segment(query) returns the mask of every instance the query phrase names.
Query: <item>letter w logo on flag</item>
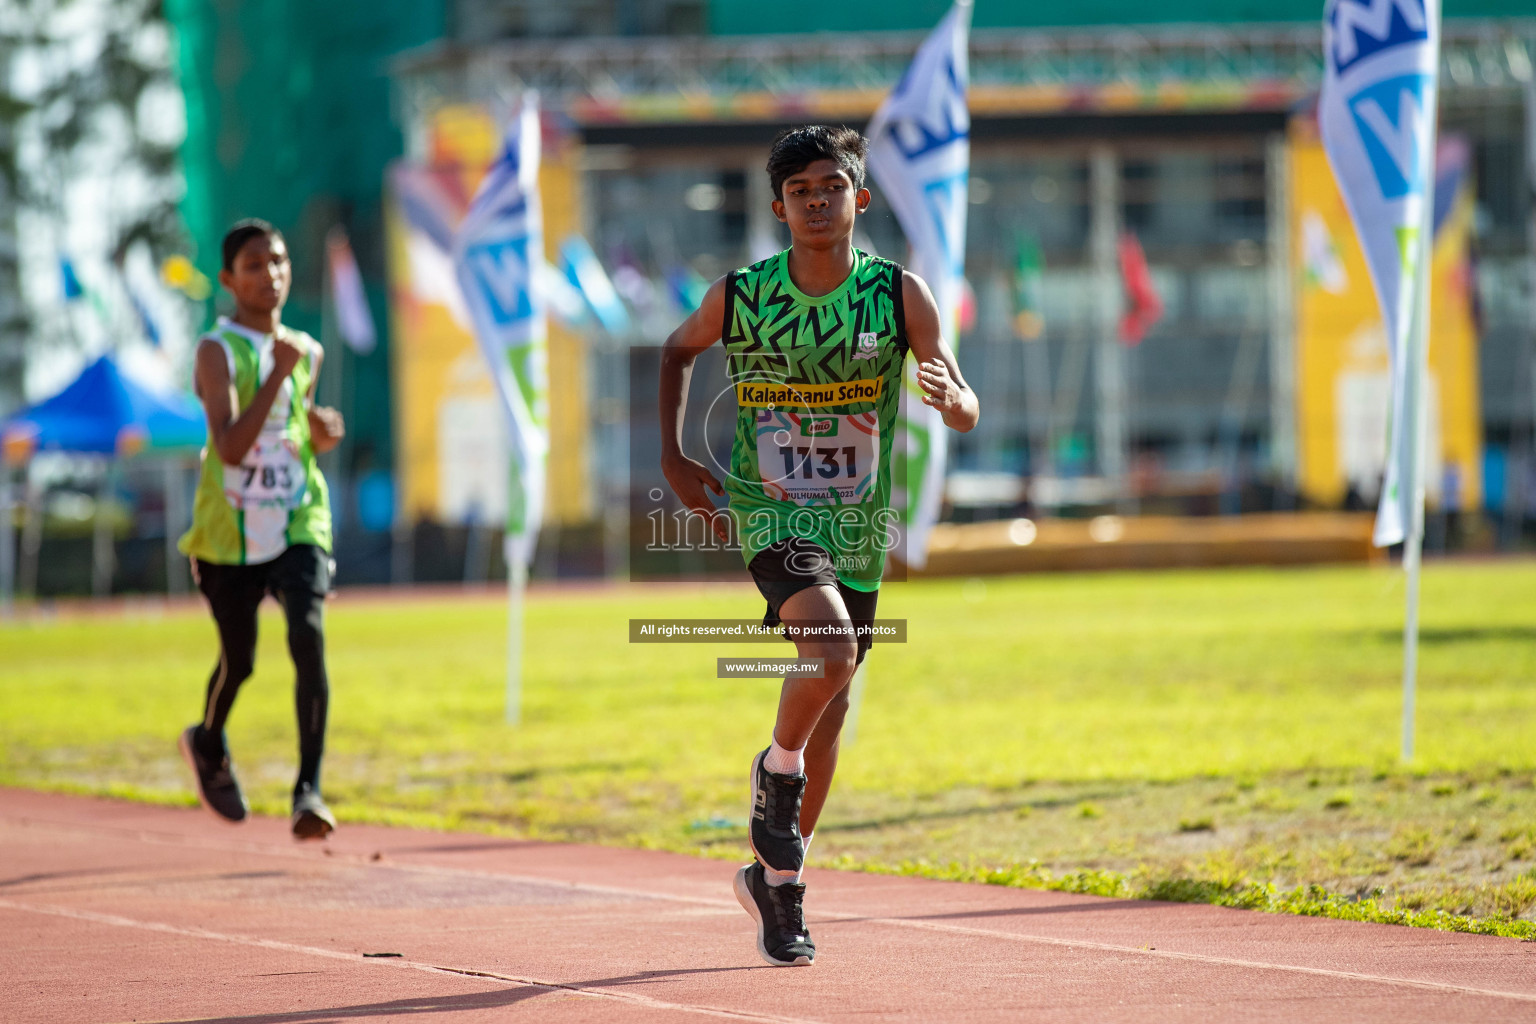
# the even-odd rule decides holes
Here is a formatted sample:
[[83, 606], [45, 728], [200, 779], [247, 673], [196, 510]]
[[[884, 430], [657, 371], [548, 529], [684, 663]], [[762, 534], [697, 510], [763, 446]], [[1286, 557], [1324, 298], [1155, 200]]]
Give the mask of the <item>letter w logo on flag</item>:
[[1431, 112], [1424, 107], [1425, 91], [1433, 92], [1433, 82], [1423, 74], [1410, 74], [1390, 78], [1362, 90], [1350, 100], [1349, 106], [1384, 198], [1399, 198], [1423, 189], [1424, 160], [1421, 149], [1428, 144], [1427, 118]]
[[495, 242], [478, 244], [467, 247], [464, 254], [488, 313], [497, 325], [505, 327], [533, 317], [532, 283], [528, 253], [528, 237], [524, 234]]

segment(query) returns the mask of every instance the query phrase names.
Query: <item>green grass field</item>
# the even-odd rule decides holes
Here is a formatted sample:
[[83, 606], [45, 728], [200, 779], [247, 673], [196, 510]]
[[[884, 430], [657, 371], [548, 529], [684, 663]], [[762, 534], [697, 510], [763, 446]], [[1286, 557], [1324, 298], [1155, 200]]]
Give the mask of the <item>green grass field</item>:
[[[1536, 562], [1431, 564], [1424, 577], [1418, 757], [1407, 769], [1398, 763], [1403, 575], [1385, 567], [1037, 576], [891, 584], [882, 595], [881, 616], [909, 620], [909, 643], [875, 647], [861, 716], [810, 859], [814, 863], [1534, 934], [1524, 916], [1536, 908]], [[496, 596], [336, 599], [327, 615], [333, 700], [324, 789], [342, 818], [744, 856], [746, 763], [767, 741], [778, 685], [772, 680], [715, 680], [715, 657], [790, 652], [789, 645], [628, 644], [629, 617], [749, 617], [762, 609], [753, 587], [738, 585], [538, 591], [529, 599], [523, 724], [503, 724], [506, 609]], [[195, 718], [215, 650], [214, 629], [200, 608], [25, 616], [0, 629], [0, 783], [192, 802], [173, 744], [179, 730]], [[256, 675], [243, 690], [228, 732], [238, 771], [257, 810], [284, 814], [296, 756], [288, 663], [277, 609], [267, 606]]]

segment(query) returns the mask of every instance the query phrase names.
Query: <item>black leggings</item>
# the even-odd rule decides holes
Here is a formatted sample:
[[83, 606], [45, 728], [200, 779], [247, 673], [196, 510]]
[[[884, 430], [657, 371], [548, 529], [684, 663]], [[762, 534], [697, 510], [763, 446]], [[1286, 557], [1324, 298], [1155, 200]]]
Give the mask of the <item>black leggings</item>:
[[257, 565], [218, 565], [194, 560], [194, 574], [212, 612], [220, 638], [220, 657], [209, 679], [199, 740], [206, 755], [221, 758], [224, 753], [224, 728], [240, 686], [254, 671], [258, 629], [258, 606], [269, 592], [285, 610], [289, 651], [295, 667], [295, 693], [300, 760], [295, 792], [306, 787], [318, 791], [328, 708], [328, 679], [324, 659], [323, 604], [330, 585], [330, 557], [315, 545], [293, 545], [275, 560]]

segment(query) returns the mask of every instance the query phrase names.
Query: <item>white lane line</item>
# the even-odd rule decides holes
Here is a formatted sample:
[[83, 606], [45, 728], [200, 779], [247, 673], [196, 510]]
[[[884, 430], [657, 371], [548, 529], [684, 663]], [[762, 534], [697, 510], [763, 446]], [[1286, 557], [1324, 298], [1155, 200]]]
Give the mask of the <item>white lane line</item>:
[[1031, 935], [911, 919], [875, 918], [856, 915], [833, 915], [842, 920], [1004, 939], [1012, 941], [1120, 953], [1132, 953], [1174, 960], [1258, 970], [1282, 971], [1345, 980], [1530, 1002], [1536, 1002], [1536, 993], [1513, 992], [1446, 983], [1306, 966], [1274, 963], [1150, 948], [1134, 947], [1080, 940]]
[[[360, 954], [263, 938], [220, 932], [202, 928], [176, 925], [72, 908], [30, 903], [0, 898], [0, 908], [61, 917], [94, 923], [142, 930], [338, 960], [353, 964], [412, 970], [438, 975], [483, 978], [512, 985], [614, 1001], [660, 1010], [678, 1011], [731, 1020], [761, 1022], [765, 1024], [818, 1024], [812, 1019], [761, 1014], [724, 1008], [666, 1001], [636, 993], [584, 987], [581, 983], [563, 983], [397, 958], [365, 958]], [[257, 1019], [289, 1016], [288, 1012], [251, 1015]]]
[[[1509, 991], [1391, 976], [1149, 948], [1027, 934], [914, 919], [891, 918], [824, 910], [807, 913], [808, 921], [822, 920], [843, 923], [862, 923], [1060, 947], [1128, 954], [1254, 970], [1277, 971], [1433, 991], [1472, 995], [1536, 1003], [1536, 992]], [[733, 900], [678, 895], [526, 875], [429, 865], [370, 861], [357, 854], [338, 859], [374, 867], [438, 875], [503, 880], [558, 887], [597, 894], [736, 910], [738, 904]], [[56, 823], [37, 819], [14, 819], [18, 823], [90, 832], [105, 831], [124, 833], [154, 845], [199, 845], [178, 835], [106, 826]], [[210, 848], [235, 849], [251, 853], [282, 856], [314, 862], [314, 858], [294, 849], [245, 841], [230, 842], [204, 839], [202, 843]]]
[[695, 897], [565, 880], [532, 875], [406, 862], [391, 858], [413, 854], [414, 850], [403, 850], [382, 861], [374, 861], [365, 853], [343, 853], [317, 857], [314, 848], [296, 844], [278, 845], [256, 841], [212, 838], [205, 835], [185, 835], [106, 825], [60, 822], [23, 817], [11, 818], [0, 816], [0, 823], [13, 827], [47, 828], [54, 831], [96, 835], [108, 832], [121, 839], [138, 841], [150, 845], [248, 854], [296, 860], [313, 866], [322, 865], [338, 866], [343, 864], [387, 871], [406, 871], [439, 876], [506, 881], [634, 899], [663, 901], [739, 910], [739, 904], [733, 899]]

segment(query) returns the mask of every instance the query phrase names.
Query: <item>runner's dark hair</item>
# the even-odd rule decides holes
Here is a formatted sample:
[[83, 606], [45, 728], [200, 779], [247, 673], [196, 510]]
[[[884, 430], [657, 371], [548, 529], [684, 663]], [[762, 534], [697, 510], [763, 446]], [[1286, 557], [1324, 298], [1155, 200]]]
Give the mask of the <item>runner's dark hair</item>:
[[855, 190], [864, 187], [867, 140], [857, 131], [846, 126], [806, 125], [782, 130], [773, 141], [766, 167], [775, 199], [782, 199], [782, 185], [787, 178], [802, 171], [813, 162], [824, 159], [835, 160], [852, 180]]
[[224, 236], [221, 247], [222, 263], [223, 270], [229, 272], [233, 270], [233, 263], [240, 250], [254, 237], [265, 237], [283, 242], [283, 235], [276, 227], [267, 221], [255, 218], [248, 218], [235, 222]]

